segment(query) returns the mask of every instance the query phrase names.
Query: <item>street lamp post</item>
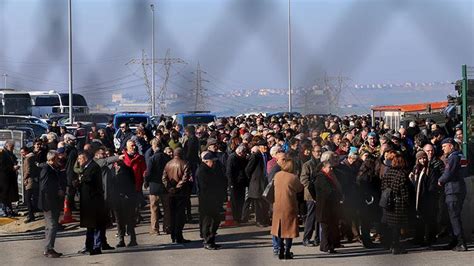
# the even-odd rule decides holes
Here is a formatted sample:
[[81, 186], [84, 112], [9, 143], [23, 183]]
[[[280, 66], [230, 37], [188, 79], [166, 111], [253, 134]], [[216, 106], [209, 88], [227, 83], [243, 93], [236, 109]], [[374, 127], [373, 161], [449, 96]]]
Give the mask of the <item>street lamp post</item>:
[[69, 0], [68, 3], [68, 59], [69, 67], [68, 71], [69, 87], [69, 120], [72, 125], [73, 121], [73, 83], [72, 62], [72, 4], [71, 0]]
[[155, 24], [155, 19], [154, 4], [151, 4], [150, 6], [152, 14], [152, 78], [151, 103], [151, 115], [154, 116], [156, 115], [155, 110], [156, 103], [155, 90], [155, 28], [154, 30]]
[[4, 77], [4, 89], [8, 88], [7, 87], [7, 80], [8, 74], [4, 73], [2, 76]]
[[288, 111], [292, 113], [292, 60], [291, 41], [291, 0], [288, 0]]

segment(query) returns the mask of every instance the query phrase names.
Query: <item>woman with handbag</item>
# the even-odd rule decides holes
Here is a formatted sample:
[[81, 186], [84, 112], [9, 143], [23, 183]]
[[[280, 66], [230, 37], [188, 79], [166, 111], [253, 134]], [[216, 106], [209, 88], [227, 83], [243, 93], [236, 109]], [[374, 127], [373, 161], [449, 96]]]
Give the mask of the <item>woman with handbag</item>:
[[[408, 177], [408, 174], [406, 170], [406, 162], [401, 153], [400, 152], [396, 152], [391, 162], [391, 166], [387, 171], [382, 179], [382, 197], [381, 202], [385, 197], [388, 204], [380, 204], [386, 206], [383, 210], [383, 214], [382, 221], [388, 225], [390, 230], [387, 232], [391, 234], [391, 250], [394, 255], [407, 253], [400, 244], [401, 227], [408, 225], [409, 207], [409, 194], [411, 183]], [[391, 191], [390, 193], [383, 193], [387, 191]], [[384, 196], [385, 194], [390, 194], [386, 196]]]
[[274, 185], [274, 196], [272, 223], [271, 233], [276, 239], [279, 245], [279, 259], [293, 259], [293, 254], [291, 251], [292, 239], [299, 236], [298, 219], [298, 206], [297, 193], [302, 192], [304, 188], [299, 179], [295, 174], [294, 161], [290, 158], [286, 158], [285, 162], [282, 165], [282, 170], [275, 174], [273, 181]]

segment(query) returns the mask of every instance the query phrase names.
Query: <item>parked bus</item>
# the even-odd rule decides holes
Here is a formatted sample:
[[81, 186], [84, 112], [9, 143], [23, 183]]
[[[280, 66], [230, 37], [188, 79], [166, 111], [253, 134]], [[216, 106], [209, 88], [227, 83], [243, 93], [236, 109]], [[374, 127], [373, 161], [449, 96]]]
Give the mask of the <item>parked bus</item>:
[[0, 115], [32, 115], [32, 105], [31, 98], [29, 94], [25, 92], [18, 92], [13, 90], [5, 89], [0, 91]]
[[[64, 113], [69, 113], [69, 93], [59, 93], [55, 91], [34, 91], [28, 93], [31, 95], [32, 105], [32, 115], [39, 117], [46, 117], [51, 114]], [[73, 94], [73, 112], [77, 114], [85, 114], [89, 113], [89, 109], [86, 101], [84, 97], [80, 94]]]

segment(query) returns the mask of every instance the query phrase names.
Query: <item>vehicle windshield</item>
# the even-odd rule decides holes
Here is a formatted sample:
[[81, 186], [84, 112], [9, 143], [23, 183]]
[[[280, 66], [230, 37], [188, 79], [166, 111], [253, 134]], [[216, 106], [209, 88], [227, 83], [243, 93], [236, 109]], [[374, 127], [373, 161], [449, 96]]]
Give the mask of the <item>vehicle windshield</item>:
[[183, 126], [191, 125], [206, 124], [213, 122], [215, 118], [213, 117], [215, 116], [204, 115], [206, 116], [187, 116], [183, 117]]
[[[82, 95], [78, 94], [73, 94], [73, 106], [87, 106], [87, 103], [85, 99]], [[68, 106], [69, 104], [69, 95], [67, 94], [60, 94], [61, 98], [61, 101], [64, 106]]]
[[24, 97], [20, 95], [4, 95], [3, 104], [3, 114], [10, 115], [31, 115], [32, 113], [31, 99], [28, 95], [28, 97]]

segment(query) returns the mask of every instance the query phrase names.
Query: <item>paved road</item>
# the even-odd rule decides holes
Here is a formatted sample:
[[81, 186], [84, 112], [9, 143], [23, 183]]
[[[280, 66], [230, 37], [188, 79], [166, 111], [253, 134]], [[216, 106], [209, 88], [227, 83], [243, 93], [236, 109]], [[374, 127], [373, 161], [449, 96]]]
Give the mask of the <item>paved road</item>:
[[[474, 258], [474, 252], [457, 253], [450, 251], [431, 251], [420, 249], [411, 249], [409, 253], [405, 255], [394, 256], [383, 250], [378, 249], [369, 251], [362, 248], [360, 244], [350, 244], [339, 250], [340, 254], [330, 255], [321, 253], [317, 248], [309, 248], [301, 246], [301, 237], [296, 240], [293, 250], [296, 258], [292, 261], [280, 261], [272, 256], [269, 228], [263, 229], [250, 225], [234, 228], [223, 228], [219, 230], [218, 240], [224, 248], [217, 251], [204, 250], [199, 239], [198, 226], [195, 224], [187, 225], [185, 232], [185, 238], [195, 241], [185, 245], [171, 245], [169, 235], [152, 236], [148, 234], [148, 226], [142, 224], [137, 229], [139, 246], [132, 248], [123, 248], [96, 256], [80, 255], [75, 252], [83, 246], [85, 237], [82, 229], [62, 232], [56, 243], [56, 249], [60, 252], [66, 253], [64, 257], [59, 259], [47, 259], [42, 256], [42, 242], [40, 234], [4, 237], [0, 237], [0, 256], [2, 265], [83, 265], [90, 264], [113, 265], [237, 265], [297, 265], [331, 264], [336, 265], [461, 265], [471, 265]], [[116, 244], [115, 229], [110, 229], [107, 235], [111, 246]], [[470, 248], [474, 250], [474, 245]]]

